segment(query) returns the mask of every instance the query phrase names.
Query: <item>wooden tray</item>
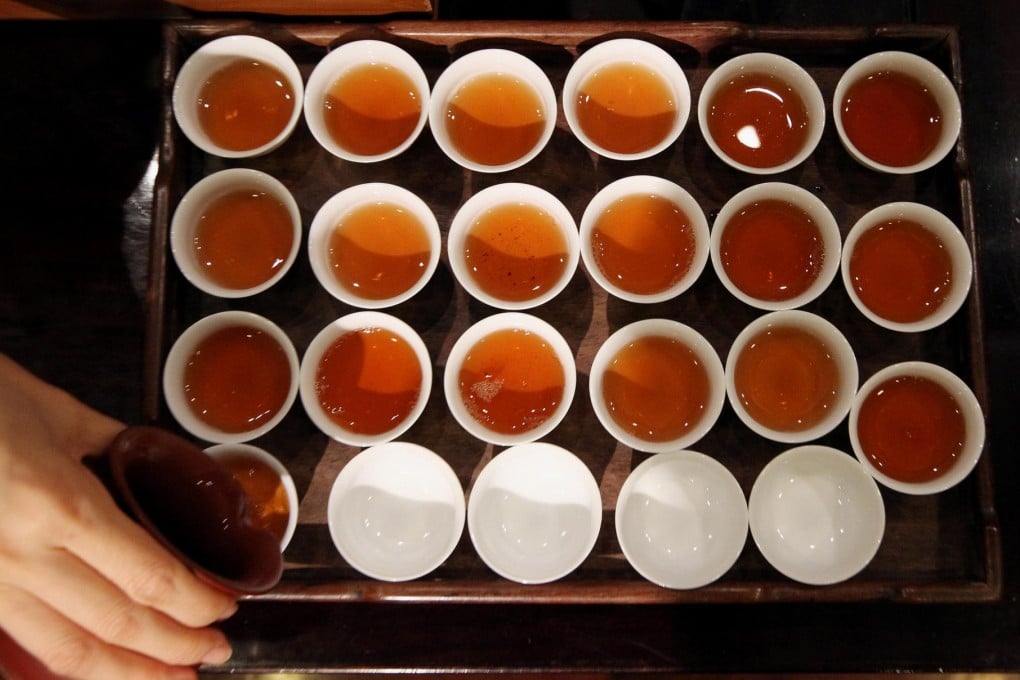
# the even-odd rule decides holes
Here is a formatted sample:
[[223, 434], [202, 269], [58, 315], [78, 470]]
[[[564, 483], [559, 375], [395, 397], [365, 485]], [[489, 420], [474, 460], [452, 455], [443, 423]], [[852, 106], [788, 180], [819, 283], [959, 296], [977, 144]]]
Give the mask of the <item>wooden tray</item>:
[[[177, 429], [160, 398], [161, 363], [175, 336], [199, 317], [228, 308], [254, 311], [275, 320], [289, 333], [300, 355], [320, 328], [352, 309], [332, 299], [316, 282], [304, 254], [276, 288], [248, 300], [226, 301], [205, 296], [186, 282], [168, 257], [168, 221], [184, 191], [201, 177], [228, 166], [255, 167], [276, 176], [296, 194], [306, 228], [322, 203], [340, 189], [365, 181], [389, 181], [422, 195], [436, 214], [444, 235], [459, 205], [477, 190], [504, 181], [532, 182], [558, 195], [577, 220], [596, 191], [614, 179], [631, 174], [663, 175], [690, 190], [711, 220], [724, 202], [736, 192], [764, 179], [734, 171], [711, 155], [693, 115], [677, 145], [645, 162], [615, 162], [593, 156], [571, 135], [561, 115], [549, 147], [519, 171], [487, 176], [462, 170], [442, 154], [427, 130], [402, 157], [369, 166], [340, 162], [319, 147], [302, 122], [287, 144], [264, 158], [233, 162], [204, 155], [185, 140], [173, 122], [169, 97], [178, 67], [197, 46], [219, 35], [249, 33], [273, 39], [296, 59], [305, 78], [331, 47], [356, 39], [375, 38], [396, 42], [418, 58], [432, 82], [453, 58], [478, 48], [497, 46], [520, 51], [545, 69], [558, 93], [575, 55], [607, 37], [640, 37], [662, 46], [676, 58], [689, 76], [695, 101], [711, 69], [735, 53], [769, 50], [795, 59], [815, 77], [828, 103], [840, 74], [857, 59], [876, 50], [899, 49], [918, 53], [940, 65], [959, 87], [961, 76], [957, 35], [952, 28], [929, 26], [804, 29], [759, 29], [728, 23], [485, 23], [401, 22], [386, 24], [288, 24], [230, 21], [168, 24], [165, 31], [164, 113], [153, 221], [144, 414], [152, 420]], [[523, 586], [500, 579], [476, 557], [467, 534], [448, 561], [429, 577], [395, 585], [362, 578], [337, 555], [325, 524], [325, 505], [333, 478], [357, 450], [331, 441], [313, 427], [298, 402], [281, 426], [255, 443], [275, 453], [291, 470], [302, 498], [297, 532], [286, 554], [286, 571], [279, 586], [261, 599], [348, 601], [631, 603], [884, 600], [907, 602], [990, 601], [1001, 596], [1001, 544], [992, 495], [990, 450], [964, 484], [936, 496], [910, 497], [883, 489], [888, 527], [878, 555], [862, 573], [847, 582], [827, 587], [802, 586], [783, 577], [766, 563], [750, 537], [736, 565], [716, 583], [696, 590], [673, 591], [645, 582], [624, 560], [615, 537], [613, 511], [618, 491], [629, 471], [646, 456], [616, 443], [600, 426], [587, 399], [587, 374], [598, 344], [613, 330], [640, 318], [663, 317], [679, 319], [704, 333], [724, 358], [735, 335], [759, 313], [729, 296], [709, 266], [693, 289], [671, 302], [643, 307], [606, 297], [581, 267], [565, 292], [533, 313], [557, 326], [576, 352], [579, 386], [571, 409], [563, 424], [545, 439], [578, 453], [599, 480], [605, 508], [601, 535], [591, 555], [574, 574], [551, 585]], [[911, 200], [934, 206], [959, 223], [977, 256], [965, 138], [938, 168], [913, 176], [888, 176], [864, 170], [840, 147], [830, 115], [822, 141], [811, 158], [794, 170], [769, 178], [806, 187], [827, 202], [844, 234], [861, 214], [884, 201]], [[437, 273], [421, 294], [390, 311], [420, 331], [436, 366], [432, 395], [423, 418], [402, 438], [429, 446], [449, 461], [467, 491], [481, 467], [499, 450], [467, 435], [446, 411], [441, 382], [442, 369], [453, 341], [468, 325], [495, 311], [469, 299], [455, 282], [444, 257]], [[923, 334], [899, 334], [879, 329], [853, 307], [838, 276], [826, 293], [805, 308], [828, 318], [844, 331], [857, 351], [862, 382], [881, 367], [900, 360], [925, 359], [948, 367], [967, 379], [988, 413], [980, 293], [977, 277], [966, 307], [943, 327]], [[693, 448], [718, 458], [734, 473], [747, 495], [762, 466], [787, 447], [754, 435], [727, 405], [714, 430]], [[819, 442], [850, 451], [845, 424]]]

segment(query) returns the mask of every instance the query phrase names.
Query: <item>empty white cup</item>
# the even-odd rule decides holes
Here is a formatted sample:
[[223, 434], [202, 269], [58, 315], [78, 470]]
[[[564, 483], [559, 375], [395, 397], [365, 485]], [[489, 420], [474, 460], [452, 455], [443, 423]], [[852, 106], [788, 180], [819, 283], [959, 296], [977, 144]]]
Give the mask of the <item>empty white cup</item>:
[[562, 578], [575, 570], [589, 555], [599, 534], [602, 517], [602, 505], [598, 484], [585, 464], [572, 453], [555, 445], [537, 442], [512, 447], [498, 454], [482, 469], [471, 490], [468, 502], [467, 521], [470, 536], [476, 552], [489, 568], [506, 579], [525, 584], [547, 583]]
[[392, 582], [406, 581], [423, 577], [438, 568], [455, 549], [463, 532], [465, 513], [464, 492], [456, 475], [448, 463], [431, 450], [409, 442], [390, 442], [368, 448], [354, 456], [341, 470], [333, 484], [327, 506], [327, 521], [331, 537], [339, 553], [354, 569], [371, 578]]

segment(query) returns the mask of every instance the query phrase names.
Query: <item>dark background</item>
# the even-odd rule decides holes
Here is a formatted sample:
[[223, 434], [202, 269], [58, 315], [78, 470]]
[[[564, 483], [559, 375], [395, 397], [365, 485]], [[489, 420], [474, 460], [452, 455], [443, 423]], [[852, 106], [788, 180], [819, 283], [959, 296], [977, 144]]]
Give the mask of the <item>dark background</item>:
[[[225, 628], [235, 646], [234, 668], [247, 670], [302, 669], [421, 671], [610, 671], [784, 672], [1020, 670], [1020, 466], [1015, 453], [1020, 436], [1014, 393], [1020, 378], [1017, 289], [1020, 282], [1020, 147], [1017, 85], [1020, 60], [1020, 3], [908, 0], [748, 0], [671, 2], [667, 0], [517, 1], [439, 0], [439, 19], [714, 19], [793, 26], [911, 22], [956, 24], [961, 38], [964, 107], [980, 254], [991, 399], [989, 438], [1006, 562], [1004, 598], [998, 603], [979, 605], [802, 604], [795, 605], [575, 606], [514, 606], [313, 604], [294, 617], [290, 604], [246, 603]], [[148, 202], [129, 199], [146, 174], [158, 139], [160, 26], [157, 20], [0, 23], [0, 350], [91, 404], [130, 423], [140, 418]]]

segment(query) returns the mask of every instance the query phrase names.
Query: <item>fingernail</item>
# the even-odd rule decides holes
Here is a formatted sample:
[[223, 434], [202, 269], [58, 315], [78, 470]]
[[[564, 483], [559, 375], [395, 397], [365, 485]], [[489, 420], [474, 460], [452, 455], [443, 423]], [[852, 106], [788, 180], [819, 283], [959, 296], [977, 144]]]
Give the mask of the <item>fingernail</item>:
[[228, 644], [224, 643], [219, 643], [204, 655], [200, 662], [203, 664], [216, 665], [224, 663], [232, 656], [232, 650]]

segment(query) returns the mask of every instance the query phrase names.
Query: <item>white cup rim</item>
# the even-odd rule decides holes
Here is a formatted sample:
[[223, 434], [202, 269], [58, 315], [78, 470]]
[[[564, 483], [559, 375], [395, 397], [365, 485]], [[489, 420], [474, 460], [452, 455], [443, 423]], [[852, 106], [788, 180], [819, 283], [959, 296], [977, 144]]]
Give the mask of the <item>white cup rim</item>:
[[[359, 573], [379, 581], [400, 582], [418, 579], [432, 572], [444, 563], [459, 543], [465, 525], [466, 505], [463, 487], [450, 465], [434, 451], [420, 445], [403, 441], [393, 441], [371, 446], [356, 454], [339, 472], [332, 485], [327, 503], [327, 524], [333, 544], [343, 559]], [[385, 491], [401, 495], [403, 500], [425, 504], [440, 503], [452, 510], [449, 524], [429, 528], [429, 536], [446, 534], [443, 546], [426, 560], [420, 559], [411, 564], [381, 564], [378, 554], [373, 559], [359, 551], [356, 541], [349, 541], [342, 528], [344, 514], [341, 506], [346, 495], [367, 479]]]
[[[728, 291], [738, 299], [751, 306], [766, 311], [777, 311], [800, 307], [818, 298], [831, 284], [840, 268], [840, 258], [843, 246], [839, 227], [831, 211], [822, 200], [807, 190], [792, 184], [781, 182], [765, 182], [750, 186], [731, 197], [720, 210], [712, 226], [710, 256], [715, 273]], [[824, 257], [821, 269], [812, 284], [800, 294], [785, 300], [765, 300], [750, 295], [736, 286], [725, 270], [721, 252], [722, 238], [730, 219], [746, 206], [758, 201], [772, 199], [791, 204], [806, 213], [818, 228], [824, 251]]]
[[[269, 289], [285, 276], [292, 266], [300, 249], [302, 234], [302, 222], [298, 205], [292, 194], [282, 182], [268, 174], [259, 170], [244, 168], [231, 168], [215, 172], [201, 179], [187, 191], [175, 209], [170, 226], [170, 247], [172, 256], [180, 272], [194, 286], [207, 294], [223, 298], [239, 298], [252, 296]], [[264, 191], [280, 201], [289, 215], [293, 234], [291, 247], [286, 259], [268, 279], [258, 285], [240, 289], [227, 287], [213, 281], [195, 262], [193, 239], [198, 219], [203, 211], [215, 200], [237, 189], [253, 188]]]
[[[302, 103], [304, 95], [304, 83], [300, 72], [292, 57], [280, 47], [267, 39], [251, 35], [234, 35], [217, 38], [199, 47], [183, 64], [177, 74], [172, 93], [172, 108], [179, 127], [184, 134], [193, 144], [206, 153], [224, 158], [249, 158], [267, 154], [282, 145], [292, 134], [302, 113]], [[223, 148], [213, 142], [200, 126], [192, 109], [202, 86], [210, 74], [211, 66], [224, 64], [235, 59], [251, 56], [263, 60], [279, 70], [287, 79], [294, 93], [293, 111], [284, 129], [270, 141], [252, 149], [232, 150]]]
[[[333, 155], [344, 160], [360, 163], [371, 163], [389, 159], [401, 154], [415, 142], [424, 128], [428, 118], [430, 91], [428, 80], [420, 64], [405, 50], [394, 44], [378, 40], [366, 39], [342, 44], [331, 51], [317, 63], [308, 79], [304, 94], [303, 105], [305, 120], [313, 136], [321, 146]], [[398, 70], [410, 79], [420, 99], [421, 109], [417, 123], [408, 137], [394, 148], [376, 154], [366, 155], [353, 152], [338, 144], [326, 128], [322, 112], [322, 107], [326, 91], [347, 71], [364, 64], [382, 64]]]
[[[418, 333], [409, 324], [394, 316], [380, 311], [359, 311], [342, 316], [321, 329], [309, 344], [301, 360], [300, 373], [300, 396], [304, 410], [317, 428], [332, 439], [347, 445], [365, 447], [381, 444], [395, 439], [404, 433], [419, 419], [425, 408], [431, 392], [432, 380], [432, 365], [427, 348]], [[379, 328], [390, 331], [407, 343], [417, 356], [422, 375], [420, 392], [414, 406], [405, 418], [387, 431], [376, 434], [362, 434], [350, 431], [327, 416], [318, 401], [316, 394], [316, 376], [323, 355], [336, 340], [346, 334], [360, 331], [369, 328]]]
[[[977, 397], [967, 384], [954, 373], [939, 365], [923, 361], [905, 361], [886, 366], [874, 374], [861, 386], [851, 408], [848, 423], [848, 429], [853, 452], [866, 471], [882, 485], [895, 491], [911, 495], [926, 495], [939, 493], [957, 485], [969, 476], [978, 463], [983, 452], [986, 428], [983, 411]], [[966, 429], [966, 438], [960, 455], [954, 464], [942, 475], [926, 482], [904, 482], [888, 476], [877, 468], [868, 457], [861, 444], [857, 428], [860, 410], [864, 402], [878, 386], [887, 381], [899, 377], [918, 377], [930, 379], [946, 390], [956, 401], [963, 415]]]
[[[309, 260], [313, 273], [320, 284], [331, 296], [345, 303], [362, 309], [373, 310], [391, 307], [406, 301], [421, 291], [431, 279], [438, 265], [441, 248], [441, 235], [438, 223], [430, 207], [418, 196], [405, 188], [392, 184], [380, 182], [370, 182], [351, 186], [336, 193], [321, 206], [314, 217], [309, 230], [307, 248]], [[364, 298], [340, 283], [331, 270], [329, 262], [329, 240], [340, 220], [356, 208], [377, 202], [394, 204], [411, 212], [417, 219], [424, 231], [430, 245], [429, 259], [418, 280], [408, 289], [397, 295], [382, 299]]]
[[260, 461], [267, 465], [279, 476], [288, 500], [288, 521], [283, 535], [280, 540], [281, 552], [285, 551], [294, 535], [298, 521], [299, 507], [299, 501], [295, 483], [289, 471], [279, 459], [263, 448], [245, 443], [235, 444], [217, 444], [205, 449], [205, 453], [211, 457], [218, 459], [237, 453]]
[[[800, 310], [782, 310], [765, 314], [749, 323], [734, 339], [727, 356], [725, 371], [726, 392], [731, 406], [741, 421], [754, 432], [770, 440], [785, 443], [803, 443], [819, 438], [832, 431], [843, 421], [850, 409], [858, 387], [859, 371], [855, 353], [852, 346], [843, 333], [832, 323], [819, 315]], [[799, 431], [787, 431], [770, 428], [754, 419], [747, 411], [740, 400], [735, 376], [740, 353], [755, 336], [768, 328], [794, 327], [803, 329], [821, 340], [832, 353], [840, 374], [839, 393], [827, 416], [813, 426]]]
[[[447, 252], [449, 264], [458, 282], [472, 297], [488, 305], [502, 310], [515, 311], [530, 309], [541, 305], [555, 298], [569, 283], [576, 271], [580, 252], [580, 245], [576, 223], [566, 206], [550, 192], [535, 185], [509, 182], [493, 185], [474, 194], [456, 212], [447, 235]], [[475, 281], [464, 259], [464, 246], [471, 229], [481, 214], [492, 208], [512, 203], [525, 203], [540, 209], [552, 218], [564, 239], [566, 246], [566, 260], [564, 272], [557, 281], [541, 294], [531, 299], [517, 301], [505, 300], [487, 292]]]
[[[717, 460], [699, 452], [681, 450], [655, 454], [643, 461], [631, 471], [620, 490], [614, 515], [617, 538], [626, 561], [645, 579], [662, 587], [677, 589], [699, 588], [718, 580], [733, 566], [743, 550], [748, 534], [748, 515], [746, 498], [738, 482], [730, 470]], [[628, 533], [626, 519], [633, 500], [638, 509], [642, 507], [639, 494], [654, 498], [655, 493], [670, 496], [669, 500], [675, 502], [677, 529], [683, 531], [685, 523], [700, 527], [708, 515], [721, 519], [715, 531], [704, 537], [707, 545], [691, 546], [694, 550], [686, 556], [678, 555], [671, 561], [670, 568], [664, 568], [649, 556], [655, 542], [648, 536], [635, 536]], [[681, 475], [706, 496], [714, 492], [711, 503], [684, 505], [686, 499], [673, 497], [674, 488], [654, 483], [657, 478], [673, 472]], [[664, 524], [670, 518], [661, 518]], [[722, 519], [729, 520], [722, 526]], [[712, 530], [705, 526], [705, 533]]]
[[[918, 55], [900, 51], [882, 51], [863, 57], [848, 68], [839, 79], [833, 95], [832, 106], [833, 116], [839, 139], [848, 153], [863, 166], [876, 171], [892, 174], [914, 174], [931, 168], [945, 158], [957, 143], [962, 125], [962, 107], [956, 89], [945, 73], [930, 61]], [[943, 114], [943, 128], [939, 141], [931, 152], [922, 160], [910, 166], [891, 166], [872, 160], [857, 148], [849, 138], [843, 125], [841, 112], [843, 99], [847, 89], [860, 78], [874, 72], [883, 70], [898, 71], [917, 79], [933, 94]]]
[[[726, 399], [725, 376], [723, 365], [716, 350], [702, 334], [688, 325], [669, 319], [654, 318], [636, 321], [622, 327], [609, 336], [598, 349], [593, 360], [589, 378], [589, 398], [597, 418], [602, 425], [616, 440], [633, 449], [653, 453], [660, 453], [687, 448], [703, 438], [716, 423], [722, 411]], [[708, 375], [709, 392], [705, 409], [699, 422], [680, 438], [659, 442], [645, 440], [630, 433], [617, 424], [606, 406], [602, 393], [605, 372], [614, 356], [626, 345], [638, 339], [651, 336], [663, 336], [681, 342], [697, 354]]]
[[[763, 175], [781, 173], [800, 165], [815, 151], [823, 133], [826, 119], [824, 99], [816, 82], [804, 68], [792, 60], [777, 54], [762, 52], [756, 52], [737, 56], [716, 67], [708, 77], [699, 95], [698, 120], [702, 135], [709, 147], [718, 158], [734, 168], [750, 174]], [[807, 111], [809, 129], [803, 148], [786, 162], [772, 166], [758, 167], [739, 162], [721, 148], [708, 129], [708, 113], [714, 93], [722, 85], [739, 72], [757, 73], [765, 72], [783, 81], [800, 95]]]
[[[872, 561], [880, 546], [885, 533], [886, 515], [882, 494], [874, 480], [852, 456], [838, 449], [821, 445], [803, 445], [783, 451], [764, 466], [752, 486], [748, 503], [750, 531], [755, 543], [767, 562], [786, 577], [805, 584], [820, 586], [833, 584], [853, 578]], [[775, 525], [768, 521], [770, 506], [780, 498], [787, 503], [794, 503], [794, 493], [770, 494], [776, 486], [790, 491], [797, 482], [817, 477], [824, 477], [822, 492], [836, 487], [845, 495], [855, 491], [848, 507], [857, 511], [842, 510], [845, 514], [868, 520], [867, 526], [850, 527], [846, 532], [834, 530], [831, 540], [836, 543], [855, 540], [857, 550], [840, 562], [828, 562], [826, 552], [806, 548], [781, 549], [787, 540], [793, 540], [795, 532], [780, 533]], [[802, 507], [783, 515], [788, 521], [793, 514], [809, 517], [798, 526], [819, 520], [812, 514], [824, 509], [825, 502], [820, 493], [812, 493], [810, 507]]]
[[[576, 389], [576, 370], [573, 353], [563, 336], [550, 324], [530, 314], [522, 312], [501, 312], [485, 318], [473, 324], [459, 337], [450, 350], [446, 363], [444, 375], [444, 392], [448, 407], [455, 420], [471, 435], [485, 442], [501, 446], [512, 446], [532, 442], [552, 432], [563, 420], [571, 406]], [[467, 354], [482, 339], [495, 332], [507, 329], [520, 329], [536, 334], [555, 352], [564, 372], [563, 396], [555, 411], [542, 423], [533, 429], [515, 434], [506, 434], [492, 430], [474, 418], [468, 411], [461, 398], [458, 383], [460, 369]]]
[[[881, 327], [894, 331], [907, 333], [927, 331], [943, 324], [959, 311], [968, 297], [973, 277], [973, 262], [968, 242], [957, 226], [941, 212], [929, 206], [912, 202], [894, 202], [875, 207], [864, 215], [852, 226], [845, 239], [841, 261], [842, 280], [846, 292], [857, 309], [867, 318]], [[952, 284], [950, 292], [937, 309], [926, 317], [912, 322], [899, 322], [886, 319], [870, 309], [860, 298], [854, 287], [850, 266], [856, 244], [862, 235], [877, 224], [896, 219], [915, 221], [940, 239], [949, 255], [952, 266]]]
[[[616, 180], [602, 188], [589, 202], [582, 216], [579, 229], [580, 255], [587, 271], [600, 287], [616, 297], [629, 302], [647, 304], [663, 302], [676, 298], [694, 285], [703, 272], [709, 258], [711, 238], [709, 227], [704, 211], [691, 194], [681, 186], [662, 177], [647, 175], [633, 175]], [[601, 270], [592, 251], [592, 236], [600, 218], [606, 209], [616, 201], [638, 193], [656, 195], [673, 203], [687, 215], [695, 240], [695, 250], [688, 272], [668, 288], [657, 293], [641, 294], [629, 291], [613, 283]]]
[[[213, 443], [238, 444], [260, 437], [276, 427], [288, 413], [296, 398], [298, 390], [299, 363], [297, 353], [290, 338], [277, 324], [258, 314], [235, 310], [229, 310], [205, 316], [186, 328], [172, 345], [164, 364], [163, 377], [163, 393], [168, 408], [175, 419], [186, 431], [200, 439]], [[291, 374], [290, 387], [283, 403], [276, 414], [256, 428], [236, 433], [226, 432], [205, 423], [191, 411], [183, 389], [183, 375], [185, 366], [197, 345], [212, 333], [224, 329], [238, 326], [251, 327], [265, 333], [279, 344], [287, 359]]]
[[[673, 145], [685, 129], [691, 112], [692, 104], [690, 85], [686, 75], [676, 59], [659, 46], [644, 40], [632, 38], [615, 38], [596, 44], [579, 55], [567, 73], [562, 92], [562, 106], [568, 126], [576, 138], [591, 151], [606, 158], [627, 161], [644, 159], [656, 155]], [[673, 128], [658, 144], [645, 150], [632, 153], [622, 153], [609, 150], [596, 143], [584, 132], [576, 113], [576, 93], [593, 71], [609, 64], [629, 61], [653, 66], [655, 71], [666, 83], [672, 91], [676, 102], [677, 116]]]
[[[503, 578], [523, 584], [540, 584], [555, 581], [568, 575], [580, 566], [591, 553], [600, 532], [602, 520], [601, 494], [597, 482], [588, 467], [573, 453], [557, 445], [541, 442], [532, 442], [513, 446], [496, 455], [482, 468], [470, 491], [467, 508], [467, 523], [470, 538], [477, 554], [490, 569]], [[480, 508], [486, 493], [490, 491], [518, 495], [536, 504], [561, 508], [579, 504], [587, 513], [588, 534], [578, 546], [575, 554], [567, 556], [554, 568], [550, 567], [547, 571], [526, 573], [514, 564], [504, 563], [498, 554], [488, 551], [484, 533], [484, 523]], [[535, 474], [535, 469], [542, 469], [546, 474]], [[518, 556], [526, 552], [518, 550]]]
[[[462, 167], [472, 171], [484, 173], [497, 173], [509, 171], [527, 164], [542, 152], [551, 138], [555, 128], [558, 110], [555, 94], [548, 76], [535, 62], [520, 53], [500, 48], [487, 48], [468, 53], [455, 60], [440, 75], [433, 87], [429, 105], [429, 124], [434, 138], [445, 155]], [[527, 83], [542, 102], [544, 109], [544, 127], [540, 138], [532, 149], [517, 159], [500, 165], [489, 165], [470, 160], [457, 150], [450, 139], [444, 122], [447, 104], [463, 84], [480, 75], [498, 73], [511, 75]]]

